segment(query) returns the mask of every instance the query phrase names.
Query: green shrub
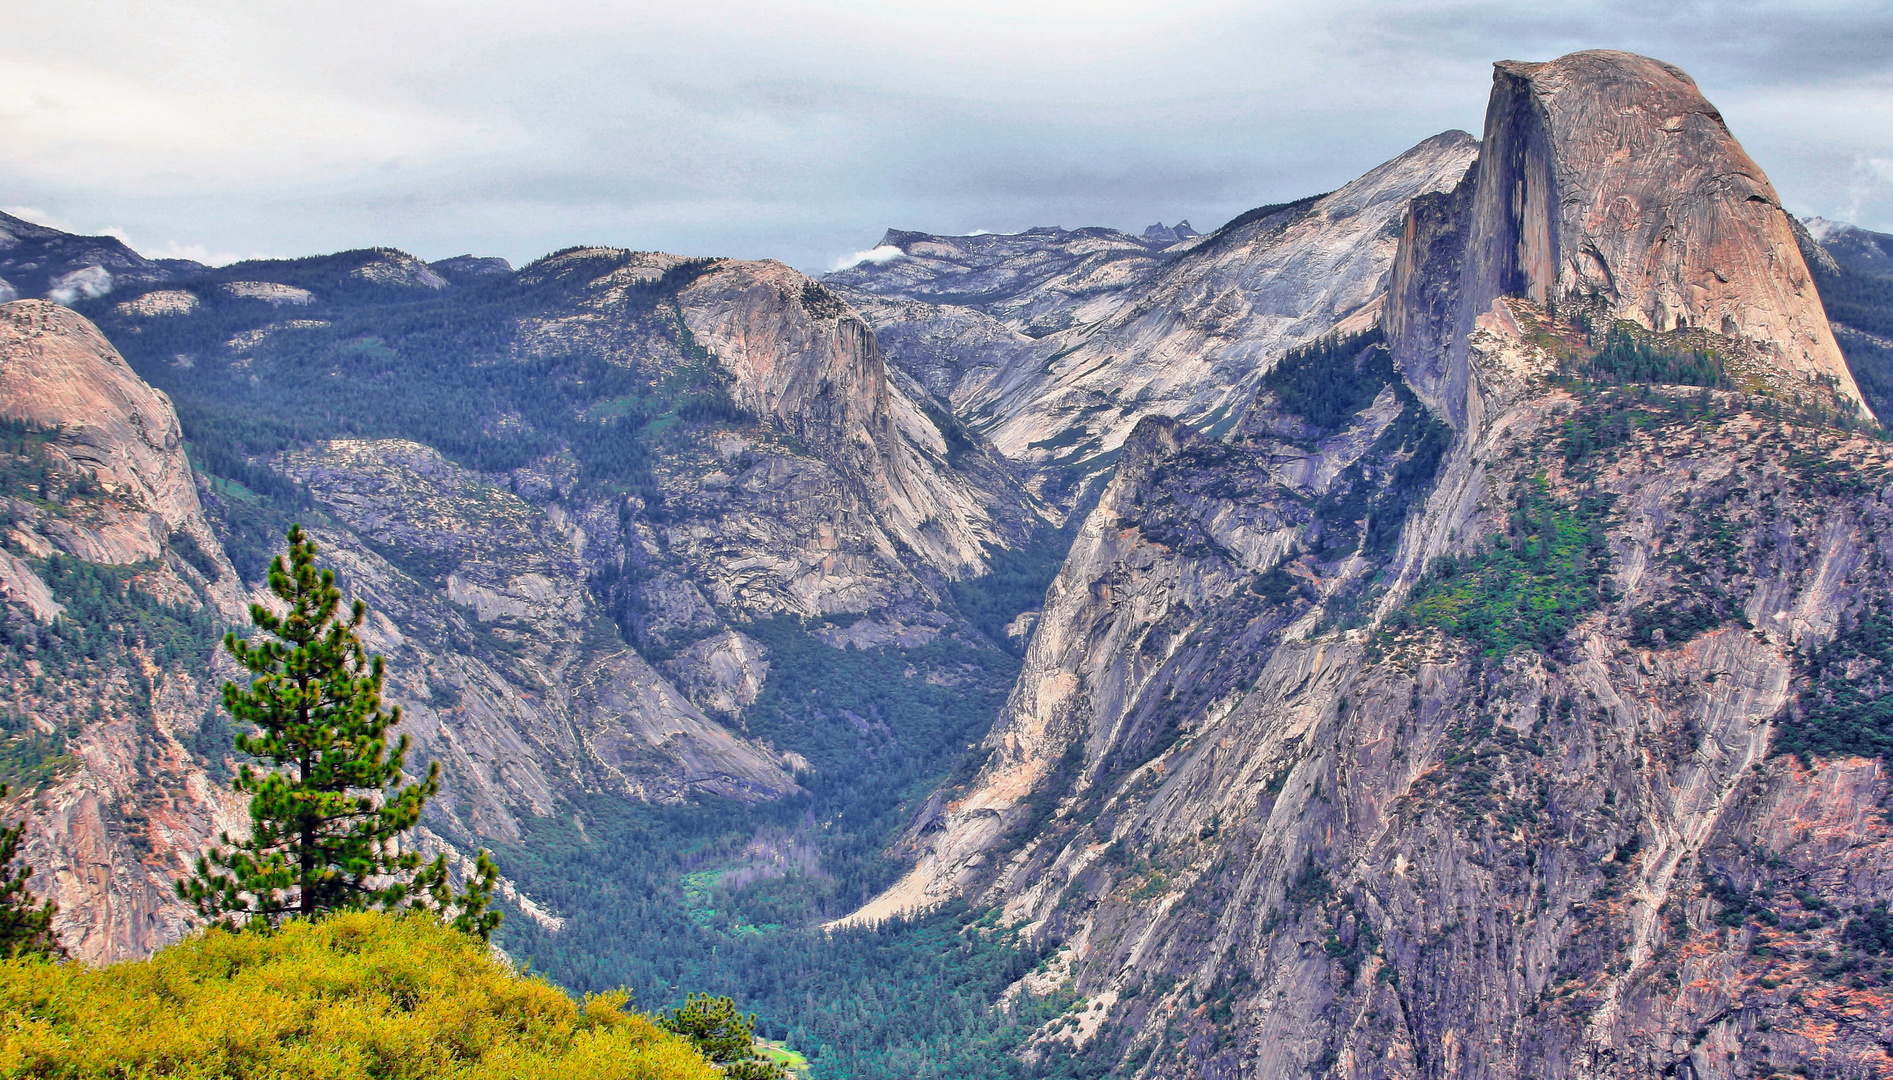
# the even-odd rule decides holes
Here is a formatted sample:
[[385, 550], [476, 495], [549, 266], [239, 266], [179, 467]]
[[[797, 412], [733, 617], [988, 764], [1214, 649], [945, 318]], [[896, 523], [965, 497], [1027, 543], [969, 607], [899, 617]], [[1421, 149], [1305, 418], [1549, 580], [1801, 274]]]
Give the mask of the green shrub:
[[1501, 656], [1522, 645], [1546, 651], [1556, 645], [1577, 621], [1600, 603], [1600, 580], [1608, 562], [1602, 524], [1611, 500], [1597, 495], [1569, 505], [1554, 497], [1542, 476], [1524, 483], [1505, 533], [1483, 550], [1462, 560], [1443, 558], [1416, 587], [1405, 621], [1410, 625], [1433, 626], [1480, 643], [1490, 655]]
[[166, 1077], [324, 1080], [547, 1077], [640, 1080], [713, 1080], [718, 1074], [687, 1040], [663, 1031], [650, 1018], [625, 1011], [623, 992], [588, 997], [582, 1007], [543, 979], [522, 977], [480, 942], [426, 917], [349, 912], [313, 922], [295, 921], [272, 933], [205, 931], [144, 960], [98, 968], [33, 960], [0, 961], [0, 1076], [73, 1078]]

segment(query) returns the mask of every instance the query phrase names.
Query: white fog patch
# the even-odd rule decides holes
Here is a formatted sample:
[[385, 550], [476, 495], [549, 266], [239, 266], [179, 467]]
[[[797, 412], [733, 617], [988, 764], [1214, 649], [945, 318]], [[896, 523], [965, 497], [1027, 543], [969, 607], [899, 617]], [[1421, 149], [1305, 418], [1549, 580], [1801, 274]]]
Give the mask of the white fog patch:
[[80, 299], [91, 299], [106, 295], [113, 290], [112, 274], [102, 266], [90, 266], [61, 275], [53, 280], [47, 296], [56, 303], [68, 306]]
[[838, 260], [832, 267], [832, 271], [841, 271], [865, 263], [880, 265], [905, 257], [905, 251], [893, 245], [880, 245], [873, 248], [853, 253]]

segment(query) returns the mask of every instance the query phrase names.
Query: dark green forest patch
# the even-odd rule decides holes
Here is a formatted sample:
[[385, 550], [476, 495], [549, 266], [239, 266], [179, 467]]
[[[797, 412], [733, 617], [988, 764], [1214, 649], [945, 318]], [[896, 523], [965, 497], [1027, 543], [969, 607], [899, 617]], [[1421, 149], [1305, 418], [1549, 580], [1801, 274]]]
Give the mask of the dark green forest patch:
[[1283, 411], [1303, 418], [1323, 436], [1343, 430], [1390, 387], [1400, 410], [1361, 459], [1349, 466], [1312, 508], [1322, 547], [1328, 558], [1340, 557], [1357, 551], [1372, 559], [1392, 553], [1412, 507], [1429, 489], [1452, 438], [1452, 429], [1415, 396], [1398, 372], [1378, 329], [1359, 334], [1323, 339], [1289, 351], [1263, 381], [1264, 392], [1272, 393]]
[[1576, 372], [1591, 381], [1611, 385], [1636, 383], [1709, 387], [1727, 387], [1730, 383], [1722, 360], [1711, 350], [1668, 347], [1649, 332], [1628, 322], [1612, 325], [1594, 356], [1573, 365]]
[[1808, 659], [1805, 687], [1793, 705], [1778, 721], [1772, 747], [1776, 753], [1795, 753], [1802, 757], [1858, 755], [1883, 758], [1893, 753], [1893, 668], [1893, 619], [1877, 609], [1856, 618], [1831, 642]]
[[574, 991], [628, 985], [646, 1008], [676, 1003], [690, 990], [732, 995], [759, 1015], [759, 1035], [784, 1041], [809, 1057], [815, 1075], [826, 1080], [904, 1080], [909, 1077], [1013, 1077], [1027, 1074], [1010, 1053], [1053, 1006], [1027, 998], [1010, 1014], [991, 1007], [1003, 990], [1039, 963], [1041, 953], [962, 906], [881, 927], [828, 932], [810, 925], [768, 927], [774, 917], [800, 914], [802, 901], [791, 900], [788, 910], [770, 905], [807, 884], [792, 877], [766, 880], [713, 901], [736, 903], [703, 919], [686, 895], [686, 878], [734, 857], [759, 819], [792, 829], [816, 820], [815, 800], [802, 799], [753, 811], [710, 799], [676, 807], [633, 806], [611, 798], [581, 806], [585, 835], [561, 818], [534, 821], [522, 843], [496, 852], [520, 887], [570, 918], [563, 930], [552, 934], [514, 914], [501, 931], [507, 950]]

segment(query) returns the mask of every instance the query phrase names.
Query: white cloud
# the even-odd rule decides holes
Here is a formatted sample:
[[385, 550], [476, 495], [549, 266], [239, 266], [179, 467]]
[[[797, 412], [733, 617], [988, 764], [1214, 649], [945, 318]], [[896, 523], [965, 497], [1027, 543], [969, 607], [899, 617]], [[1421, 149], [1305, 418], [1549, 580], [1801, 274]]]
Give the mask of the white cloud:
[[168, 187], [295, 182], [313, 176], [477, 149], [487, 133], [456, 117], [403, 100], [359, 100], [336, 93], [337, 87], [220, 86], [216, 80], [174, 81], [67, 62], [0, 56], [0, 121], [0, 141], [9, 147], [12, 171], [91, 186], [104, 182], [156, 184]]
[[109, 294], [114, 286], [113, 276], [103, 266], [90, 266], [61, 275], [53, 280], [47, 294], [48, 298], [58, 304], [70, 305], [79, 299], [91, 299]]
[[839, 271], [864, 263], [880, 265], [905, 257], [905, 252], [898, 247], [891, 245], [880, 245], [873, 248], [855, 252], [839, 259], [832, 265], [831, 271]]
[[140, 254], [152, 259], [186, 259], [212, 266], [222, 266], [244, 260], [270, 258], [275, 256], [254, 252], [247, 255], [213, 250], [203, 244], [180, 244], [174, 241], [167, 241], [160, 245], [141, 247], [127, 240]]

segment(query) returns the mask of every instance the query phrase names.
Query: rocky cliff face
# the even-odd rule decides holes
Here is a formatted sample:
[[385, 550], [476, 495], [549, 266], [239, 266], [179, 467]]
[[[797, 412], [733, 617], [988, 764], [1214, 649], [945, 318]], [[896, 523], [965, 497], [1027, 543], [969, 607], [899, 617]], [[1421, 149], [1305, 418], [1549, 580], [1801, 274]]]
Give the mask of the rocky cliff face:
[[242, 612], [241, 585], [205, 519], [170, 402], [142, 382], [87, 320], [61, 307], [37, 299], [0, 305], [0, 417], [11, 426], [0, 493], [8, 523], [0, 579], [7, 598], [0, 667], [12, 809], [30, 818], [25, 856], [37, 869], [34, 885], [61, 901], [56, 929], [76, 956], [93, 962], [149, 950], [181, 933], [185, 925], [169, 885], [214, 834], [242, 819], [242, 806], [209, 775], [223, 768], [223, 756], [195, 751], [214, 697], [214, 675], [206, 663], [210, 633]]
[[1849, 409], [1865, 407], [1827, 321], [1788, 218], [1771, 186], [1688, 76], [1667, 64], [1623, 53], [1593, 50], [1541, 64], [1502, 62], [1497, 67], [1478, 167], [1455, 192], [1433, 196], [1415, 210], [1392, 284], [1388, 326], [1398, 361], [1414, 373], [1416, 387], [1457, 422], [1466, 386], [1464, 341], [1498, 296], [1520, 296], [1602, 324], [1622, 320], [1653, 332], [1693, 334], [1722, 354], [1732, 376], [1750, 389], [1806, 397]]
[[944, 417], [930, 418], [916, 401], [892, 383], [872, 329], [823, 286], [778, 263], [719, 266], [678, 294], [683, 319], [694, 335], [733, 374], [735, 402], [804, 443], [859, 487], [894, 540], [912, 550], [925, 564], [955, 579], [985, 571], [986, 550], [1018, 546], [1031, 534], [1033, 508], [990, 453], [971, 445]]
[[[1808, 387], [1846, 397], [1805, 267], [1756, 171], [1708, 186], [1629, 188], [1593, 151], [1625, 140], [1728, 137], [1678, 72], [1639, 58], [1582, 54], [1546, 65], [1501, 65], [1481, 159], [1457, 191], [1418, 201], [1407, 220], [1384, 323], [1398, 375], [1369, 336], [1274, 371], [1224, 440], [1155, 418], [1140, 422], [1049, 594], [1021, 675], [975, 779], [948, 793], [906, 836], [915, 870], [853, 917], [869, 922], [959, 896], [995, 905], [1061, 952], [1024, 993], [1069, 979], [1079, 1002], [1039, 1031], [1026, 1053], [1144, 1076], [1745, 1076], [1797, 1069], [1886, 1076], [1891, 941], [1883, 936], [1893, 871], [1878, 695], [1890, 655], [1876, 630], [1893, 605], [1882, 546], [1890, 459], [1880, 442], [1834, 428]], [[1696, 330], [1710, 312], [1729, 312], [1757, 375], [1734, 390], [1598, 385], [1600, 336], [1574, 297], [1608, 279], [1597, 310], [1650, 330]], [[1647, 261], [1577, 208], [1612, 202], [1656, 224]], [[1429, 462], [1400, 394], [1423, 397], [1457, 432]], [[1418, 494], [1380, 509], [1404, 523], [1388, 541], [1347, 479], [1398, 490], [1400, 477]], [[1689, 293], [1691, 266], [1717, 280]], [[1688, 251], [1663, 251], [1694, 228]]]
[[[18, 301], [0, 309], [0, 417], [54, 434], [44, 449], [62, 473], [87, 476], [105, 497], [97, 517], [82, 520], [60, 515], [31, 520], [50, 536], [19, 530], [19, 545], [41, 555], [52, 545], [93, 563], [133, 564], [160, 559], [168, 541], [179, 534], [208, 551], [217, 551], [216, 541], [205, 522], [176, 416], [166, 398], [141, 380], [88, 320], [47, 301]], [[216, 592], [221, 612], [234, 616], [240, 609], [233, 590], [236, 580], [223, 563], [213, 577], [224, 586]]]
[[337, 521], [315, 532], [345, 583], [377, 612], [369, 647], [385, 654], [396, 675], [390, 696], [402, 704], [421, 759], [441, 760], [452, 788], [435, 809], [440, 831], [457, 838], [518, 839], [520, 815], [552, 813], [572, 790], [609, 791], [644, 800], [674, 800], [693, 790], [744, 800], [776, 798], [797, 788], [776, 757], [712, 722], [614, 633], [588, 590], [587, 568], [578, 555], [582, 528], [413, 442], [334, 442], [284, 456], [278, 467], [301, 483]]
[[924, 277], [932, 268], [923, 260], [897, 260], [843, 279], [888, 299], [864, 309], [895, 356], [930, 386], [941, 387], [962, 416], [1008, 457], [1040, 467], [1046, 495], [1066, 505], [1077, 495], [1071, 480], [1096, 475], [1142, 417], [1165, 414], [1219, 434], [1227, 432], [1275, 361], [1289, 348], [1322, 335], [1373, 324], [1408, 201], [1458, 184], [1477, 147], [1469, 135], [1453, 132], [1434, 137], [1327, 196], [1248, 213], [1213, 234], [1169, 247], [1161, 266], [1113, 278], [1110, 291], [1053, 335], [1032, 339], [1024, 326], [994, 325], [980, 306], [971, 315], [940, 306], [957, 279]]

